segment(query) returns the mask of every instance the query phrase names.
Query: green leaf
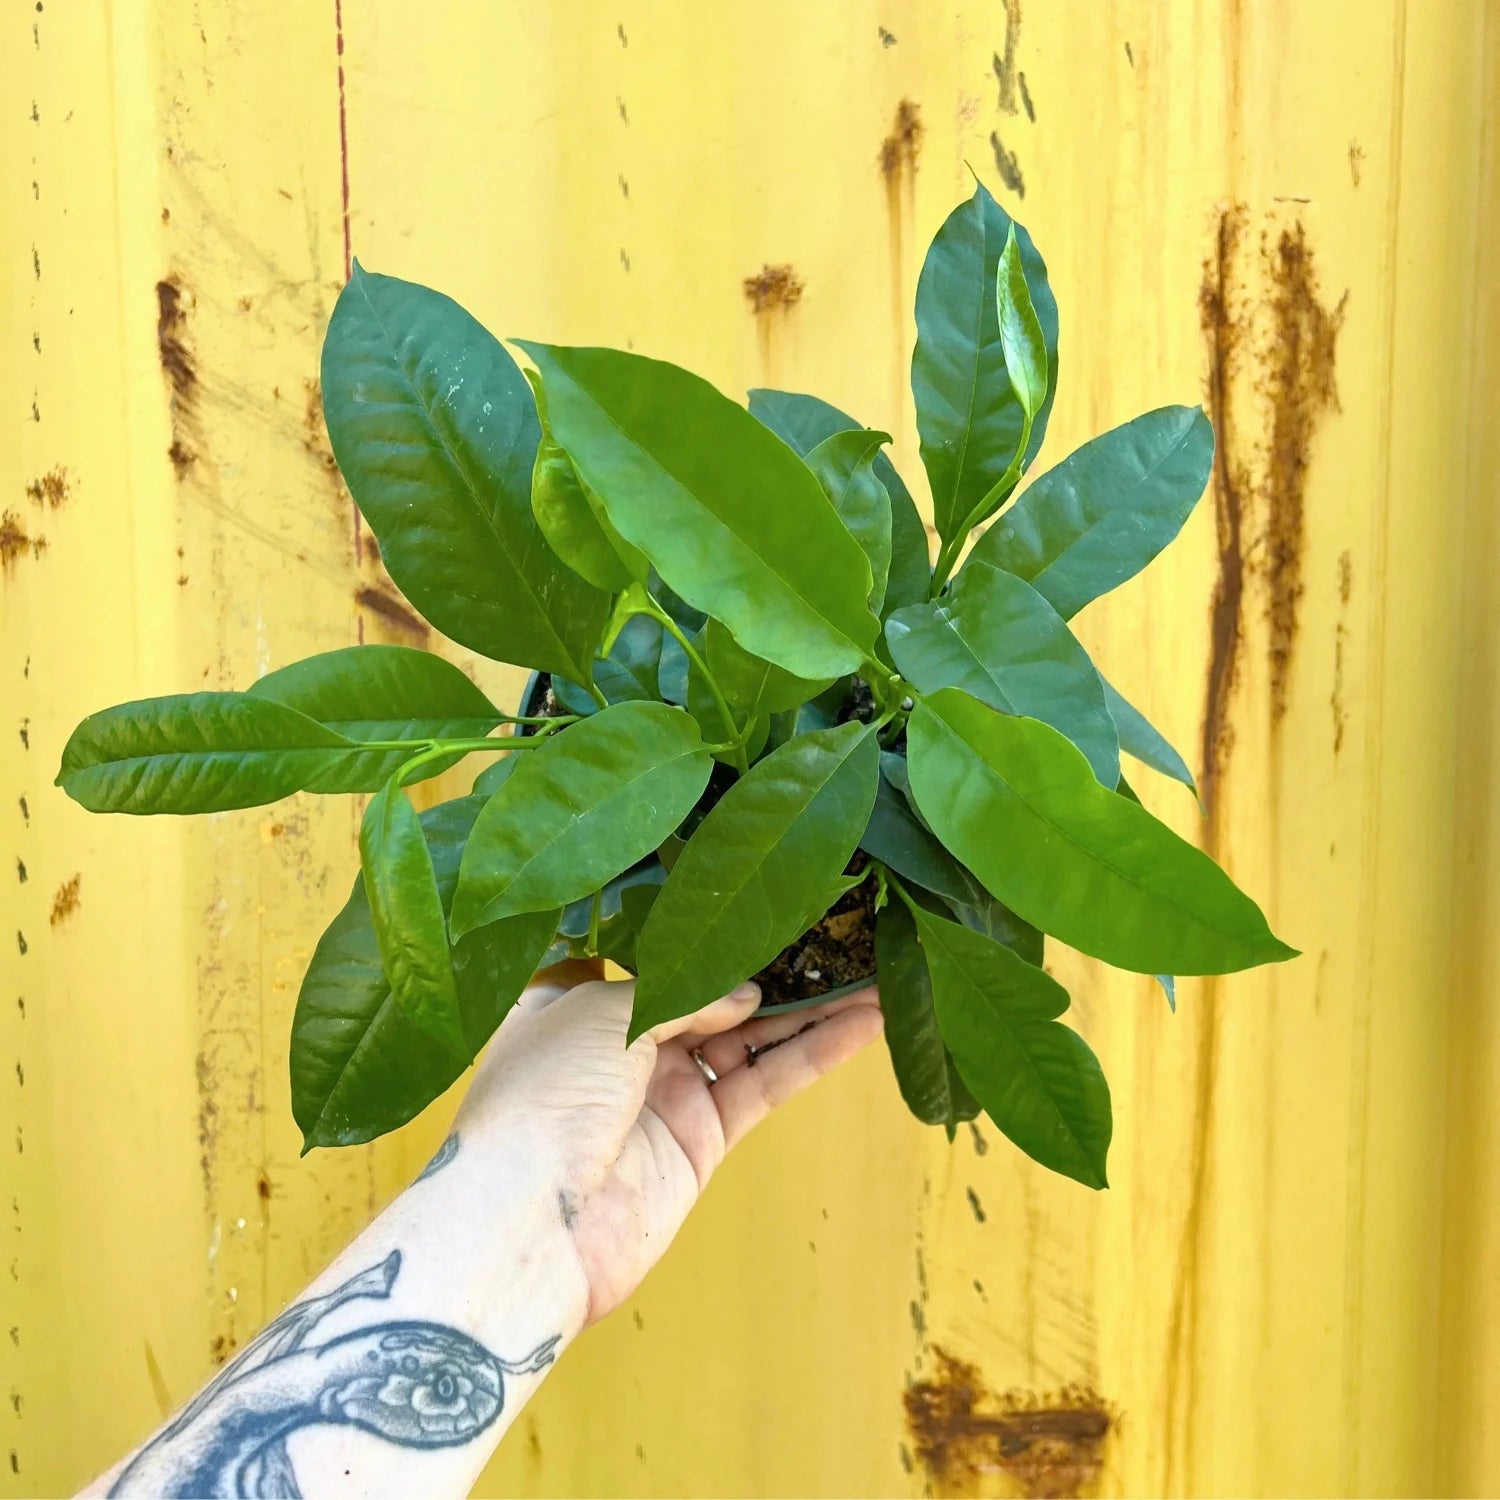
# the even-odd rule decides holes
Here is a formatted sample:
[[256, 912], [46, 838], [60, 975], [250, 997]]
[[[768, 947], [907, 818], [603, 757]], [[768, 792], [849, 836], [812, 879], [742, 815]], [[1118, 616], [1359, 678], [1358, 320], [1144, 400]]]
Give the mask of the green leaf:
[[1028, 419], [1034, 422], [1048, 395], [1048, 350], [1030, 293], [1013, 222], [997, 267], [998, 320], [1003, 354], [1012, 389]]
[[[930, 247], [919, 279], [916, 302], [918, 335], [912, 363], [912, 384], [923, 461], [930, 479], [937, 530], [945, 543], [956, 537], [1015, 456], [1024, 426], [1023, 408], [1011, 385], [1001, 333], [996, 292], [1000, 259], [1014, 223], [980, 184], [970, 201], [951, 212]], [[1028, 464], [1041, 445], [1057, 383], [1057, 307], [1047, 283], [1045, 266], [1024, 228], [1014, 225], [1021, 263], [1047, 352], [1046, 398], [1034, 418], [1024, 461]]]
[[1225, 973], [1296, 956], [1271, 934], [1261, 911], [1208, 856], [1181, 839], [1135, 803], [1100, 785], [1082, 755], [1057, 731], [1032, 719], [1007, 717], [955, 689], [922, 698], [908, 723], [908, 767], [917, 805], [936, 834], [1000, 901], [1029, 922], [1081, 951], [1137, 973], [1188, 975]]
[[[347, 902], [320, 939], [302, 984], [292, 1025], [290, 1059], [293, 1114], [305, 1137], [305, 1147], [353, 1145], [373, 1139], [411, 1120], [458, 1079], [466, 1065], [429, 1034], [415, 1026], [397, 1006], [385, 975], [362, 877], [357, 877]], [[530, 980], [555, 932], [559, 912], [519, 916], [472, 933], [451, 947], [451, 960], [468, 1057], [478, 1053]], [[452, 900], [464, 841], [485, 799], [472, 796], [443, 804], [420, 815], [444, 909]]]
[[710, 619], [703, 630], [702, 648], [706, 663], [732, 707], [744, 710], [747, 718], [793, 710], [832, 686], [832, 679], [806, 680], [746, 651], [720, 622]]
[[1190, 770], [1181, 756], [1141, 713], [1101, 676], [1105, 699], [1118, 732], [1120, 748], [1153, 769], [1183, 784], [1197, 795], [1196, 783]]
[[608, 613], [609, 598], [580, 579], [550, 552], [531, 510], [531, 482], [539, 431], [533, 400], [514, 362], [497, 340], [455, 302], [425, 287], [365, 272], [358, 265], [338, 300], [322, 350], [322, 398], [333, 451], [356, 503], [375, 533], [389, 574], [422, 614], [449, 637], [492, 658], [585, 678]]
[[888, 760], [900, 761], [900, 757], [886, 753], [881, 756], [882, 772], [868, 823], [860, 839], [859, 847], [874, 858], [914, 884], [959, 902], [969, 899], [971, 893], [955, 860], [915, 814], [904, 795], [891, 785], [883, 771]]
[[633, 973], [637, 966], [636, 951], [638, 940], [662, 887], [658, 884], [636, 884], [623, 891], [619, 913], [600, 925], [598, 955], [615, 963]]
[[503, 917], [562, 906], [589, 894], [652, 851], [688, 815], [707, 783], [712, 761], [690, 716], [661, 704], [627, 703], [610, 707], [563, 730], [541, 747], [520, 752], [525, 758], [487, 804], [468, 840], [453, 905], [452, 930], [455, 937]]
[[[660, 860], [648, 858], [606, 882], [600, 890], [601, 922], [608, 923], [621, 913], [625, 892], [637, 886], [661, 887], [667, 872]], [[562, 935], [571, 938], [582, 938], [587, 935], [592, 917], [593, 893], [569, 904], [564, 910], [558, 929]]]
[[[892, 552], [883, 613], [928, 598], [932, 570], [925, 526], [910, 493], [889, 457], [881, 450], [874, 459], [874, 472], [886, 491], [892, 507]], [[836, 433], [861, 428], [862, 424], [830, 404], [814, 396], [761, 388], [749, 391], [749, 411], [805, 459], [817, 445]]]
[[1064, 733], [1085, 754], [1100, 781], [1113, 789], [1119, 779], [1119, 744], [1099, 676], [1086, 651], [1051, 605], [1024, 581], [993, 568], [967, 566], [945, 596], [931, 603], [911, 606], [890, 617], [885, 631], [894, 662], [905, 678], [923, 694], [955, 686], [1004, 713], [1038, 718]]
[[[361, 742], [486, 737], [499, 725], [502, 716], [485, 695], [458, 667], [433, 653], [396, 645], [362, 645], [324, 652], [267, 674], [248, 689], [249, 696], [274, 700], [297, 710], [351, 740]], [[366, 752], [343, 761], [303, 789], [322, 794], [375, 791], [414, 753], [409, 749]], [[411, 779], [420, 781], [437, 775], [463, 758], [461, 753], [422, 765]]]
[[521, 342], [544, 378], [552, 426], [587, 487], [598, 497], [619, 533], [648, 556], [663, 579], [684, 599], [723, 622], [746, 649], [803, 677], [832, 676], [855, 670], [873, 646], [877, 623], [865, 603], [871, 587], [869, 564], [807, 468], [755, 419], [700, 378], [675, 366], [619, 351]]
[[892, 899], [880, 911], [875, 925], [880, 1004], [885, 1019], [884, 1034], [901, 1094], [912, 1114], [925, 1124], [953, 1127], [978, 1115], [979, 1106], [960, 1076], [938, 1028], [929, 971], [913, 918], [900, 900]]
[[1162, 989], [1169, 1005], [1169, 1010], [1175, 1014], [1176, 1009], [1175, 986], [1175, 978], [1170, 975], [1160, 974], [1153, 976]]
[[524, 372], [535, 398], [541, 433], [530, 487], [533, 515], [554, 552], [586, 581], [611, 595], [625, 590], [634, 578], [644, 578], [648, 569], [644, 557], [619, 536], [595, 502], [587, 494], [568, 455], [550, 432], [541, 380], [530, 370]]
[[1113, 1127], [1108, 1086], [1095, 1056], [1080, 1036], [1054, 1019], [1068, 1009], [1068, 994], [1054, 979], [988, 938], [913, 905], [911, 909], [930, 972], [938, 1023], [962, 1077], [986, 1113], [1014, 1144], [1041, 1164], [1097, 1190], [1107, 1187], [1106, 1158]]
[[472, 793], [489, 797], [507, 780], [520, 760], [519, 756], [508, 753], [499, 757], [476, 776], [471, 789]]
[[90, 715], [76, 728], [66, 744], [56, 782], [73, 799], [92, 812], [196, 814], [229, 810], [271, 803], [359, 764], [367, 755], [355, 743], [280, 702], [229, 692], [204, 692], [128, 702]]
[[1019, 917], [991, 894], [969, 871], [959, 866], [960, 878], [970, 888], [965, 900], [947, 902], [953, 916], [963, 925], [1010, 949], [1033, 966], [1041, 967], [1044, 960], [1045, 940], [1042, 932]]
[[891, 441], [888, 433], [857, 430], [837, 433], [825, 439], [807, 455], [805, 460], [843, 521], [863, 549], [871, 567], [873, 582], [869, 597], [870, 608], [879, 615], [886, 592], [892, 552], [892, 508], [890, 496], [872, 468], [881, 444]]
[[1214, 430], [1201, 409], [1177, 406], [1149, 412], [1090, 441], [1032, 483], [977, 542], [968, 562], [997, 566], [1029, 581], [1065, 619], [1141, 571], [1178, 533], [1203, 492], [1213, 463]]
[[878, 779], [879, 748], [872, 726], [854, 722], [800, 737], [759, 761], [712, 809], [679, 856], [637, 946], [640, 971], [630, 1038], [663, 1021], [691, 1013], [753, 974], [824, 914], [828, 893], [845, 868], [868, 821]]
[[396, 1004], [408, 1020], [463, 1062], [471, 1060], [464, 1035], [443, 910], [432, 861], [417, 814], [394, 776], [367, 805], [360, 829], [361, 868], [382, 962]]
[[594, 663], [594, 681], [610, 703], [632, 701], [657, 702], [659, 695], [658, 675], [664, 634], [662, 624], [648, 616], [636, 615], [625, 624], [608, 656]]

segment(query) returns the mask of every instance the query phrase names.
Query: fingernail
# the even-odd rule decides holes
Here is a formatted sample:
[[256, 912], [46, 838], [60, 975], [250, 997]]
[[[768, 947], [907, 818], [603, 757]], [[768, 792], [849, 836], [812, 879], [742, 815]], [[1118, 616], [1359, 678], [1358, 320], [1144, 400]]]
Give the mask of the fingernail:
[[734, 1001], [743, 1001], [759, 997], [760, 991], [758, 985], [752, 981], [746, 981], [735, 988], [727, 998]]

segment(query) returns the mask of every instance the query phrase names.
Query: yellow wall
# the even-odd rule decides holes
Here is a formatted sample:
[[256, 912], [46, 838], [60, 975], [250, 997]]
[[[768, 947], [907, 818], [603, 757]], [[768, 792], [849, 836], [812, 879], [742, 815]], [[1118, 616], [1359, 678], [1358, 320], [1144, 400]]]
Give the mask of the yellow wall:
[[[66, 732], [86, 711], [133, 695], [246, 684], [268, 667], [357, 639], [418, 641], [358, 536], [317, 420], [316, 353], [351, 243], [366, 265], [444, 287], [501, 333], [623, 344], [690, 364], [734, 390], [765, 381], [818, 391], [893, 432], [914, 478], [908, 314], [922, 247], [976, 170], [1038, 235], [1063, 309], [1063, 374], [1048, 456], [1151, 405], [1212, 395], [1226, 442], [1214, 492], [1173, 554], [1082, 622], [1111, 677], [1203, 765], [1210, 743], [1216, 808], [1204, 825], [1178, 790], [1138, 779], [1153, 808], [1212, 845], [1306, 956], [1280, 970], [1181, 988], [1175, 1019], [1148, 982], [1058, 960], [1117, 1098], [1112, 1192], [1096, 1197], [1027, 1165], [989, 1129], [949, 1147], [905, 1118], [879, 1055], [794, 1106], [741, 1151], [636, 1305], [582, 1341], [521, 1420], [485, 1480], [485, 1493], [905, 1495], [936, 1492], [1433, 1493], [1500, 1489], [1497, 954], [1496, 522], [1500, 392], [1500, 8], [1491, 0], [768, 0], [746, 5], [687, 0], [341, 0], [309, 0], [7, 0], [0, 23], [3, 166], [0, 445], [0, 784], [0, 1494], [57, 1493], [110, 1461], [187, 1394], [401, 1184], [441, 1134], [447, 1105], [376, 1148], [298, 1158], [285, 1078], [287, 1026], [303, 964], [354, 875], [356, 806], [312, 800], [193, 821], [89, 818], [50, 785]], [[787, 262], [805, 287], [796, 305], [756, 317], [741, 282]], [[917, 106], [921, 137], [881, 156], [905, 100]], [[510, 692], [519, 674], [480, 664], [485, 684]]]

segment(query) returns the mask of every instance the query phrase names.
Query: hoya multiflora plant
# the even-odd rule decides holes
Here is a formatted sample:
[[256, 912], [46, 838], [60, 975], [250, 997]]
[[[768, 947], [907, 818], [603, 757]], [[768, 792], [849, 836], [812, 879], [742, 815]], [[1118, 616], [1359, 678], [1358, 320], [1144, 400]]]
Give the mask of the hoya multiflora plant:
[[[1112, 1115], [1106, 1081], [1087, 1044], [1061, 1021], [1069, 996], [1042, 968], [1044, 934], [1117, 967], [1162, 977], [1226, 973], [1292, 955], [1219, 866], [1144, 810], [1121, 775], [1121, 751], [1192, 787], [1183, 759], [1100, 675], [1067, 622], [1144, 567], [1177, 533], [1206, 485], [1214, 439], [1200, 409], [1166, 406], [1102, 435], [1021, 489], [1042, 440], [1057, 381], [1058, 314], [1040, 254], [982, 187], [938, 231], [918, 282], [912, 387], [939, 548], [934, 563], [912, 496], [883, 450], [889, 439], [814, 396], [758, 389], [744, 408], [689, 371], [627, 352], [519, 341], [527, 371], [470, 315], [434, 290], [356, 269], [326, 333], [321, 386], [335, 456], [393, 579], [434, 627], [477, 653], [544, 673], [512, 715], [439, 656], [387, 645], [336, 650], [269, 673], [243, 692], [202, 692], [126, 704], [88, 717], [65, 748], [59, 784], [91, 811], [186, 814], [240, 809], [302, 792], [370, 795], [360, 834], [362, 877], [314, 952], [290, 1039], [294, 1108], [309, 1146], [363, 1142], [410, 1119], [466, 1069], [540, 964], [567, 952], [607, 955], [637, 973], [633, 1035], [761, 975], [768, 998], [801, 1000], [877, 968], [887, 1039], [902, 1095], [919, 1119], [952, 1128], [981, 1111], [1040, 1164], [1102, 1188]], [[467, 795], [418, 815], [404, 789], [476, 752], [496, 756]]]

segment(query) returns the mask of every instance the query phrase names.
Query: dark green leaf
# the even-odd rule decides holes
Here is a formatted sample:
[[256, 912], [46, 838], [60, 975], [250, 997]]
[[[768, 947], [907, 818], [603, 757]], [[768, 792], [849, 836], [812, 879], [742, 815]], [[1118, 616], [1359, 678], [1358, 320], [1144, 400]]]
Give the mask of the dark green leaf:
[[657, 620], [644, 615], [636, 615], [625, 624], [608, 656], [595, 662], [593, 679], [610, 703], [630, 701], [657, 701], [659, 694], [658, 671], [662, 652], [663, 628]]
[[733, 786], [704, 820], [678, 858], [638, 944], [640, 972], [631, 1027], [632, 1038], [659, 1022], [691, 1013], [751, 975], [824, 913], [827, 894], [843, 871], [867, 823], [878, 780], [879, 748], [872, 726], [853, 722], [801, 737], [764, 758]]
[[913, 1115], [924, 1123], [952, 1127], [979, 1114], [979, 1107], [960, 1076], [938, 1028], [930, 976], [913, 918], [901, 900], [893, 898], [880, 910], [875, 924], [880, 1004], [885, 1019], [884, 1034], [902, 1096]]
[[963, 1079], [991, 1119], [1013, 1143], [1039, 1163], [1097, 1190], [1107, 1186], [1106, 1161], [1112, 1130], [1109, 1090], [1097, 1060], [1082, 1038], [1055, 1019], [1068, 1008], [1068, 995], [1060, 984], [1001, 945], [965, 927], [912, 906], [912, 911], [930, 972], [938, 1023]]
[[1058, 732], [1036, 720], [1004, 716], [957, 690], [947, 689], [922, 699], [908, 723], [909, 775], [918, 806], [935, 833], [998, 899], [1024, 919], [1081, 951], [1138, 973], [1221, 974], [1296, 955], [1272, 935], [1260, 910], [1207, 855], [1182, 840], [1138, 805], [1099, 784], [1082, 755]]
[[1181, 783], [1197, 794], [1196, 783], [1189, 768], [1181, 756], [1150, 722], [1107, 681], [1101, 678], [1106, 703], [1118, 731], [1120, 748], [1153, 769]]
[[869, 599], [870, 607], [877, 615], [881, 612], [886, 592], [892, 552], [892, 507], [890, 497], [872, 466], [882, 444], [891, 441], [888, 433], [857, 430], [837, 433], [825, 439], [807, 455], [805, 460], [843, 521], [863, 549], [871, 567], [873, 581]]
[[521, 343], [541, 371], [554, 430], [588, 488], [598, 497], [618, 532], [648, 556], [659, 573], [681, 597], [726, 624], [746, 649], [803, 677], [831, 676], [855, 670], [873, 646], [877, 624], [866, 603], [871, 584], [868, 561], [805, 466], [756, 420], [697, 376], [675, 366], [614, 350]]
[[[944, 542], [958, 536], [985, 498], [1013, 460], [1024, 426], [1022, 406], [1011, 386], [1000, 329], [996, 291], [1001, 254], [1014, 223], [982, 186], [977, 186], [972, 200], [951, 212], [930, 247], [919, 280], [916, 303], [918, 336], [911, 369], [922, 456], [933, 494], [935, 523]], [[1057, 309], [1047, 282], [1045, 266], [1024, 228], [1014, 225], [1021, 261], [1047, 352], [1047, 396], [1035, 417], [1025, 459], [1028, 463], [1040, 447], [1057, 382]]]
[[478, 774], [471, 788], [472, 793], [481, 794], [487, 798], [492, 795], [511, 775], [520, 758], [515, 753], [496, 757], [495, 761]]
[[554, 552], [583, 579], [611, 595], [625, 590], [635, 577], [645, 578], [645, 557], [625, 543], [586, 492], [571, 461], [550, 431], [546, 418], [545, 399], [539, 378], [531, 371], [525, 372], [536, 402], [541, 437], [532, 474], [531, 501], [534, 517]]
[[368, 803], [359, 832], [362, 874], [382, 962], [397, 1007], [411, 1023], [463, 1062], [469, 1061], [449, 949], [445, 917], [429, 850], [417, 815], [395, 777]]
[[1048, 350], [1030, 293], [1013, 222], [997, 270], [998, 317], [1002, 349], [1013, 392], [1027, 417], [1034, 421], [1048, 396]]
[[1101, 680], [1088, 655], [1052, 606], [1024, 581], [994, 568], [972, 565], [964, 568], [946, 595], [933, 603], [911, 606], [890, 617], [885, 631], [897, 669], [923, 694], [955, 686], [1004, 713], [1037, 718], [1063, 732], [1085, 754], [1101, 782], [1113, 788], [1119, 780], [1119, 750], [1115, 725], [1106, 705]]
[[959, 866], [961, 878], [969, 888], [969, 894], [964, 900], [947, 902], [953, 916], [965, 926], [1009, 948], [1033, 966], [1041, 967], [1044, 961], [1045, 941], [1043, 933], [1019, 917], [991, 895], [969, 871]]
[[[356, 879], [347, 903], [322, 936], [302, 984], [292, 1028], [290, 1059], [293, 1113], [309, 1147], [349, 1145], [368, 1141], [409, 1121], [460, 1077], [465, 1064], [405, 1017], [395, 1003], [382, 966], [362, 877]], [[468, 1056], [476, 1054], [507, 1013], [537, 967], [557, 926], [558, 912], [522, 916], [478, 930], [451, 947], [451, 958]], [[452, 899], [464, 840], [485, 799], [473, 795], [435, 807], [420, 816], [444, 908]]]
[[1214, 441], [1212, 427], [1201, 409], [1177, 406], [1150, 412], [1089, 442], [1031, 484], [976, 544], [969, 561], [994, 565], [1029, 581], [1066, 618], [1142, 570], [1177, 534], [1203, 492], [1212, 465]]
[[[883, 613], [927, 599], [931, 580], [931, 564], [926, 531], [912, 496], [886, 453], [877, 452], [873, 471], [886, 490], [892, 507], [892, 554]], [[817, 445], [835, 433], [859, 428], [863, 425], [830, 404], [814, 396], [760, 388], [749, 391], [750, 413], [772, 430], [804, 459]]]
[[528, 911], [552, 909], [585, 896], [655, 849], [690, 811], [707, 783], [712, 761], [690, 716], [661, 704], [627, 703], [610, 707], [565, 729], [539, 747], [520, 752], [525, 758], [494, 795], [475, 826], [466, 849], [453, 906], [452, 930], [455, 937], [489, 922]]
[[[667, 871], [660, 861], [653, 858], [639, 863], [607, 882], [601, 889], [600, 915], [603, 922], [612, 921], [621, 911], [625, 892], [637, 886], [659, 887], [665, 880]], [[584, 938], [588, 932], [592, 914], [593, 898], [592, 894], [569, 904], [564, 910], [559, 926], [560, 934], [572, 938]]]
[[[433, 653], [396, 645], [363, 645], [321, 653], [265, 675], [248, 689], [250, 696], [275, 700], [303, 713], [349, 739], [361, 742], [486, 737], [500, 723], [500, 715], [485, 695], [458, 667]], [[325, 794], [376, 790], [413, 754], [413, 750], [370, 751], [343, 761], [303, 789]], [[463, 758], [462, 753], [422, 765], [413, 778], [421, 781], [439, 774]]]
[[[956, 901], [968, 900], [970, 891], [955, 860], [919, 819], [902, 793], [892, 786], [882, 773], [868, 824], [861, 837], [859, 847], [874, 858], [915, 884]], [[900, 756], [889, 756], [892, 761], [900, 761]], [[883, 768], [888, 756], [881, 755]]]
[[333, 314], [322, 354], [322, 396], [332, 448], [353, 497], [378, 538], [383, 562], [402, 591], [431, 623], [458, 642], [495, 659], [585, 677], [608, 614], [609, 598], [572, 573], [548, 548], [531, 509], [531, 482], [539, 430], [531, 394], [509, 354], [481, 325], [449, 298], [421, 286], [364, 272], [357, 264]]
[[598, 954], [609, 960], [632, 972], [637, 968], [636, 947], [641, 933], [662, 887], [657, 884], [638, 884], [627, 888], [622, 894], [621, 907], [614, 917], [600, 926]]
[[230, 810], [273, 802], [359, 764], [367, 755], [354, 742], [289, 707], [271, 700], [227, 692], [205, 692], [129, 702], [90, 715], [74, 731], [65, 746], [56, 783], [88, 810], [97, 812], [194, 814]]

